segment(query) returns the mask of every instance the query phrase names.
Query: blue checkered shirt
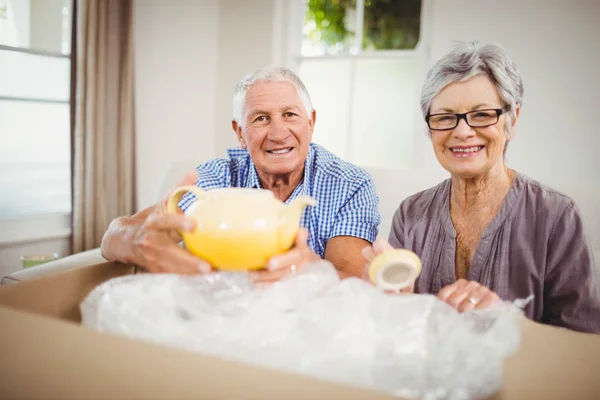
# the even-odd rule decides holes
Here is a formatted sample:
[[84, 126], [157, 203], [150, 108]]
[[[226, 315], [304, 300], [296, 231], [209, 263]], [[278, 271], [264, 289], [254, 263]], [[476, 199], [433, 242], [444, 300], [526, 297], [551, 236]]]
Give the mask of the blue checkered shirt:
[[[339, 158], [314, 142], [310, 147], [306, 161], [303, 179], [295, 189], [286, 204], [301, 194], [311, 196], [317, 201], [317, 205], [306, 209], [301, 220], [301, 225], [309, 230], [309, 245], [322, 259], [329, 239], [336, 236], [353, 236], [373, 242], [377, 235], [380, 216], [378, 209], [378, 199], [372, 179], [365, 171]], [[230, 187], [257, 188], [262, 187], [254, 166], [247, 150], [240, 148], [228, 149], [228, 157], [223, 159], [214, 159], [195, 168], [198, 174], [196, 186], [206, 190]], [[186, 193], [178, 204], [184, 212], [195, 199], [194, 194]]]

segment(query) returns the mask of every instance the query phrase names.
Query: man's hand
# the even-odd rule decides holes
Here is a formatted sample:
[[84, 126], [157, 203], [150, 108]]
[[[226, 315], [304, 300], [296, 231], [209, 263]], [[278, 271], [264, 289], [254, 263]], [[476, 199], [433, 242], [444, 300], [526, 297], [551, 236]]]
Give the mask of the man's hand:
[[468, 281], [464, 279], [459, 279], [458, 281], [441, 289], [437, 296], [441, 300], [452, 306], [460, 312], [470, 311], [469, 310], [486, 308], [500, 301], [496, 293], [475, 281]]
[[151, 272], [176, 273], [188, 275], [211, 272], [211, 266], [205, 261], [177, 245], [182, 239], [178, 231], [187, 232], [193, 231], [197, 225], [192, 219], [182, 214], [175, 215], [160, 211], [154, 211], [144, 221], [133, 237], [132, 244], [133, 261]]
[[[183, 214], [172, 215], [166, 212], [167, 193], [164, 200], [139, 212], [132, 216], [122, 217], [113, 220], [103, 238], [102, 245], [102, 256], [108, 260], [138, 265], [152, 272], [190, 274], [207, 273], [211, 271], [211, 266], [205, 261], [195, 256], [177, 244], [183, 240], [178, 232], [192, 232], [196, 226], [194, 221]], [[197, 172], [192, 168], [175, 187], [194, 184], [197, 179]]]
[[308, 239], [308, 231], [304, 228], [300, 228], [295, 240], [294, 246], [287, 252], [273, 257], [269, 259], [264, 270], [250, 272], [250, 278], [254, 283], [265, 284], [269, 284], [277, 281], [288, 275], [293, 273], [303, 268], [307, 265], [313, 262], [322, 259], [310, 249], [307, 243]]

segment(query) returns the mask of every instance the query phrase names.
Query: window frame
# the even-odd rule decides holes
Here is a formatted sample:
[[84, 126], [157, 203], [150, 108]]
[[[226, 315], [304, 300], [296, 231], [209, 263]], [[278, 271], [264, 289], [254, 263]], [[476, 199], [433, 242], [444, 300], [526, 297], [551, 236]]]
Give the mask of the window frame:
[[[21, 216], [13, 218], [0, 219], [0, 225], [3, 227], [0, 230], [0, 249], [22, 244], [49, 240], [64, 239], [70, 238], [72, 234], [72, 227], [71, 223], [72, 215], [72, 205], [71, 211], [67, 213], [38, 214], [27, 216]], [[69, 54], [9, 46], [0, 44], [0, 51], [10, 51], [51, 58], [69, 59], [71, 67], [71, 75], [73, 72], [73, 48]], [[31, 103], [42, 103], [65, 104], [69, 105], [71, 116], [73, 113], [73, 88], [70, 88], [70, 98], [67, 100], [62, 100], [33, 97], [7, 96], [0, 96], [0, 104], [5, 101], [19, 101]], [[69, 135], [72, 149], [72, 134], [73, 126], [71, 125]], [[72, 196], [72, 186], [71, 188], [71, 198]]]
[[[419, 40], [414, 49], [406, 50], [363, 50], [361, 45], [357, 53], [348, 52], [326, 55], [302, 55], [302, 48], [303, 37], [302, 28], [304, 24], [306, 5], [305, 0], [275, 0], [273, 32], [274, 39], [272, 53], [272, 65], [283, 65], [298, 74], [303, 60], [329, 59], [348, 60], [352, 61], [384, 59], [389, 58], [393, 59], [414, 58], [420, 67], [420, 71], [416, 79], [423, 79], [431, 59], [432, 13], [432, 0], [422, 0]], [[421, 130], [415, 128], [414, 147], [415, 154], [420, 154], [428, 145], [427, 139]], [[414, 118], [416, 128], [419, 122], [424, 123], [418, 106]], [[364, 0], [357, 0], [357, 7], [362, 4], [363, 10], [360, 17], [364, 23]], [[347, 142], [351, 143], [354, 133], [350, 127], [347, 137]], [[349, 144], [345, 156], [350, 157], [353, 151]], [[362, 42], [362, 33], [358, 33], [354, 40]], [[351, 62], [353, 72], [356, 68], [356, 62]], [[348, 111], [348, 119], [352, 118], [352, 110]], [[415, 158], [413, 168], [419, 162]], [[363, 32], [362, 24], [359, 24], [361, 32]], [[351, 121], [348, 126], [352, 126]]]
[[[375, 50], [364, 50], [362, 46], [362, 40], [364, 36], [364, 20], [365, 0], [356, 0], [356, 25], [357, 27], [353, 45], [351, 51], [328, 55], [305, 55], [301, 54], [301, 49], [298, 56], [300, 60], [306, 58], [357, 57], [392, 57], [396, 56], [401, 57], [410, 54], [422, 54], [425, 41], [424, 36], [429, 36], [423, 27], [430, 24], [426, 23], [430, 18], [428, 12], [430, 8], [428, 2], [432, 0], [422, 0], [421, 7], [421, 16], [419, 36], [419, 40], [414, 49]], [[291, 18], [300, 20], [300, 28], [303, 25], [306, 8], [306, 1], [302, 0], [297, 0], [294, 2], [300, 4], [293, 7], [290, 14]], [[300, 50], [302, 41], [301, 28], [299, 32], [300, 40]], [[296, 25], [292, 23], [289, 25]]]

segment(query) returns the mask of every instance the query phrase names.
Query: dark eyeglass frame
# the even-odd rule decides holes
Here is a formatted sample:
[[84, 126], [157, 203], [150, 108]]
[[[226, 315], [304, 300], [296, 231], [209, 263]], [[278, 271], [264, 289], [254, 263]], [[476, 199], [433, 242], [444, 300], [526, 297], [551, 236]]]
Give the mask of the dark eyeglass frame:
[[[430, 114], [426, 115], [425, 119], [430, 130], [439, 131], [445, 131], [455, 129], [458, 125], [461, 119], [464, 119], [467, 125], [473, 128], [482, 128], [491, 126], [497, 124], [499, 120], [500, 115], [505, 113], [511, 108], [508, 106], [502, 108], [496, 109], [486, 109], [476, 110], [461, 114], [457, 113], [444, 113]], [[496, 121], [493, 123], [485, 125], [472, 125], [468, 122], [467, 115], [479, 112], [484, 111], [496, 111]], [[452, 127], [440, 129], [435, 129], [430, 126], [430, 117], [436, 116], [439, 115], [456, 115], [456, 124]]]

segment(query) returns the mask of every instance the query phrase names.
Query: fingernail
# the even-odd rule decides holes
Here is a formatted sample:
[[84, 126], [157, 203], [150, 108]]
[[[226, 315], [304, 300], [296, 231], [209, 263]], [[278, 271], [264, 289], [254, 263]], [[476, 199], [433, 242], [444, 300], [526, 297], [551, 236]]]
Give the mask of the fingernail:
[[207, 274], [211, 272], [211, 266], [207, 263], [203, 262], [198, 265], [198, 269], [200, 273]]

